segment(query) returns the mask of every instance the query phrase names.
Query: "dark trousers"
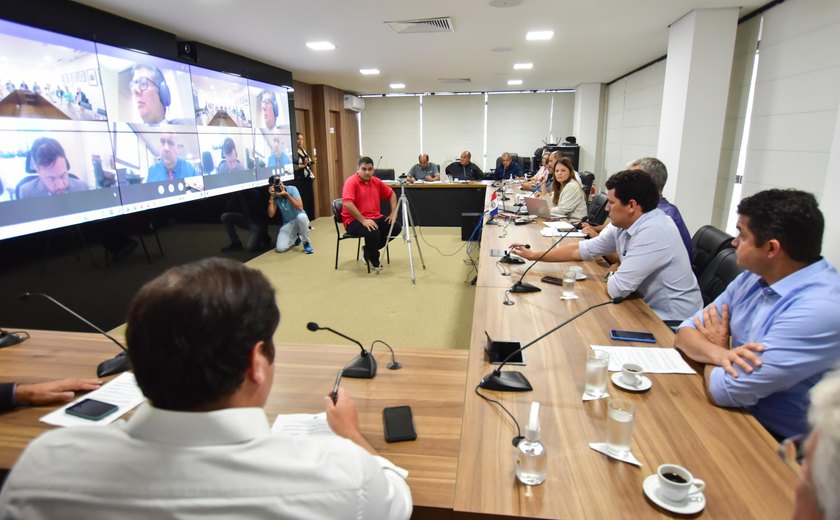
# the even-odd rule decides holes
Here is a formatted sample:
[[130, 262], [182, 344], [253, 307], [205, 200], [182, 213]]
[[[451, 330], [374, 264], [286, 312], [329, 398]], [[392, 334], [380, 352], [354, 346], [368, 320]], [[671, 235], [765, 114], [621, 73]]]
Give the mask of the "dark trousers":
[[298, 187], [303, 205], [303, 207], [310, 221], [314, 221], [316, 217], [315, 212], [314, 190], [313, 185], [313, 179], [308, 177], [301, 177], [299, 180], [296, 175], [296, 181], [294, 184]]
[[[357, 220], [353, 220], [346, 228], [347, 232], [357, 235], [363, 236], [365, 240], [364, 250], [365, 258], [370, 261], [373, 266], [378, 266], [380, 255], [379, 250], [385, 246], [388, 239], [388, 232], [390, 228], [390, 223], [386, 222], [386, 217], [383, 216], [375, 220], [379, 229], [369, 230], [366, 228]], [[392, 236], [398, 236], [401, 230], [401, 223], [397, 220], [394, 225]]]
[[252, 252], [258, 251], [263, 242], [267, 239], [270, 244], [270, 238], [267, 234], [267, 228], [265, 224], [260, 224], [255, 222], [247, 216], [241, 213], [231, 212], [226, 212], [221, 215], [221, 220], [224, 225], [232, 243], [240, 242], [239, 238], [236, 232], [235, 227], [249, 230], [250, 234], [247, 245], [247, 249]]

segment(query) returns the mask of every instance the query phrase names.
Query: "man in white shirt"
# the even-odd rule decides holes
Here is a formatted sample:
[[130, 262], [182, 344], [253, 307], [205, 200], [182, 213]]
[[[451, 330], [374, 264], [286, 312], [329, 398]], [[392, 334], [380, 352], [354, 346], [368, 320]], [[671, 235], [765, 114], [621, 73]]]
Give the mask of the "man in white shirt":
[[324, 396], [328, 423], [337, 436], [312, 438], [273, 434], [262, 408], [272, 387], [274, 372], [274, 349], [272, 337], [280, 319], [274, 290], [262, 273], [231, 260], [213, 258], [173, 268], [141, 288], [130, 306], [126, 339], [138, 384], [148, 399], [128, 421], [109, 426], [82, 426], [50, 431], [32, 442], [13, 468], [0, 495], [0, 518], [111, 518], [130, 519], [165, 518], [347, 518], [408, 519], [413, 507], [404, 471], [379, 456], [361, 434], [354, 402], [342, 388], [335, 402]]
[[[615, 174], [606, 181], [608, 201], [607, 208], [612, 222], [596, 238], [559, 247], [547, 253], [543, 261], [565, 262], [587, 260], [614, 253], [619, 255], [622, 264], [608, 277], [607, 287], [610, 297], [626, 297], [632, 293], [638, 293], [657, 315], [664, 321], [684, 320], [702, 308], [702, 297], [676, 226], [671, 218], [657, 208], [659, 192], [652, 178], [646, 172], [626, 170]], [[523, 244], [514, 244], [510, 247], [518, 255], [531, 261], [538, 258], [545, 252], [525, 248]]]

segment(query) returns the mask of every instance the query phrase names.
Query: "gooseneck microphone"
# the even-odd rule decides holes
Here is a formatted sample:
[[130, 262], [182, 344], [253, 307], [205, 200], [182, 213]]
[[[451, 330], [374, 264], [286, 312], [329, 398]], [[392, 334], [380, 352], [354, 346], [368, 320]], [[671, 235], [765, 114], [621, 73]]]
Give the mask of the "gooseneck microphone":
[[530, 383], [522, 373], [513, 371], [503, 372], [501, 370], [509, 360], [537, 342], [568, 324], [589, 311], [595, 308], [611, 304], [621, 304], [626, 299], [623, 297], [616, 297], [610, 300], [593, 305], [587, 308], [551, 329], [520, 348], [510, 353], [501, 363], [497, 368], [483, 378], [479, 385], [481, 387], [489, 390], [506, 391], [530, 391], [533, 389]]
[[26, 292], [19, 295], [19, 300], [27, 300], [32, 296], [37, 296], [42, 297], [50, 301], [89, 326], [109, 339], [119, 347], [123, 351], [112, 358], [104, 361], [97, 366], [97, 377], [104, 377], [126, 371], [131, 369], [131, 363], [127, 353], [126, 347], [113, 337], [77, 313], [47, 294], [41, 293], [32, 293]]
[[528, 272], [532, 268], [545, 257], [546, 254], [553, 249], [575, 229], [571, 228], [564, 233], [559, 239], [525, 270], [518, 281], [512, 286], [511, 291], [514, 293], [528, 293], [541, 291], [540, 288], [532, 284], [523, 282], [524, 277]]
[[[498, 262], [502, 263], [513, 264], [524, 264], [525, 262], [522, 258], [514, 258], [510, 256], [510, 251], [507, 251], [500, 259]], [[530, 244], [526, 244], [523, 246], [527, 249], [531, 248]]]
[[327, 330], [343, 338], [356, 344], [360, 347], [360, 354], [352, 360], [343, 368], [342, 373], [343, 377], [358, 378], [372, 378], [375, 376], [377, 367], [376, 361], [372, 354], [366, 350], [360, 342], [333, 329], [328, 327], [320, 327], [316, 322], [308, 322], [306, 328], [310, 331], [315, 332], [321, 330]]

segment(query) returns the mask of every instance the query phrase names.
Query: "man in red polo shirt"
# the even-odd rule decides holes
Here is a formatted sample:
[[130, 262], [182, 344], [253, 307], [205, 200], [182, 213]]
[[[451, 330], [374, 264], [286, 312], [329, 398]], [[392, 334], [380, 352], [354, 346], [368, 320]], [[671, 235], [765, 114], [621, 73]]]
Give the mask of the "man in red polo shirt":
[[[378, 178], [373, 176], [374, 164], [370, 157], [364, 156], [359, 159], [357, 172], [345, 181], [342, 194], [343, 202], [342, 219], [345, 229], [350, 233], [365, 236], [364, 257], [366, 262], [370, 262], [371, 266], [377, 272], [382, 270], [379, 251], [386, 245], [391, 222], [394, 222], [393, 234], [398, 235], [401, 229], [401, 225], [396, 219], [398, 207], [396, 193]], [[391, 210], [389, 216], [383, 216], [380, 207], [381, 200], [389, 199]]]

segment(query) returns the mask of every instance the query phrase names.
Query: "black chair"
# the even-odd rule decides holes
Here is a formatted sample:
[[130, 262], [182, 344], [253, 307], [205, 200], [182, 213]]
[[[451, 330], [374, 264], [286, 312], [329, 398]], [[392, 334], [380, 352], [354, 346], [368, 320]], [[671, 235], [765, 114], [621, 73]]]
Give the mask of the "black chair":
[[693, 253], [691, 261], [693, 271], [699, 281], [701, 275], [705, 270], [707, 266], [716, 255], [725, 248], [730, 247], [734, 237], [723, 231], [710, 225], [704, 225], [696, 232], [692, 238]]
[[209, 175], [213, 173], [215, 168], [214, 161], [211, 152], [207, 151], [203, 151], [201, 156], [202, 158], [202, 173], [205, 175]]
[[606, 220], [607, 216], [606, 205], [608, 200], [606, 193], [598, 193], [588, 205], [587, 220], [590, 225], [602, 225]]
[[589, 196], [591, 188], [594, 182], [595, 176], [593, 172], [584, 171], [579, 174], [581, 179], [581, 185], [584, 193], [584, 197], [587, 202], [589, 201]]
[[395, 169], [374, 169], [374, 175], [381, 180], [391, 180], [391, 181], [395, 180]]
[[[331, 206], [334, 219], [334, 223], [337, 235], [335, 264], [335, 268], [337, 271], [340, 243], [342, 240], [353, 239], [357, 239], [357, 253], [356, 260], [359, 261], [361, 244], [363, 238], [361, 235], [357, 235], [343, 231], [343, 225], [341, 215], [343, 204], [343, 199], [339, 198], [334, 200], [333, 199]], [[368, 273], [370, 273], [370, 265], [367, 264]]]
[[94, 157], [92, 161], [94, 172], [94, 176], [98, 186], [102, 188], [110, 187], [117, 183], [115, 174], [106, 175], [103, 168], [101, 160], [99, 157]]
[[735, 252], [735, 248], [725, 248], [719, 252], [715, 256], [708, 264], [699, 278], [699, 284], [704, 304], [704, 306], [708, 305], [723, 292], [726, 288], [744, 269], [737, 265]]

